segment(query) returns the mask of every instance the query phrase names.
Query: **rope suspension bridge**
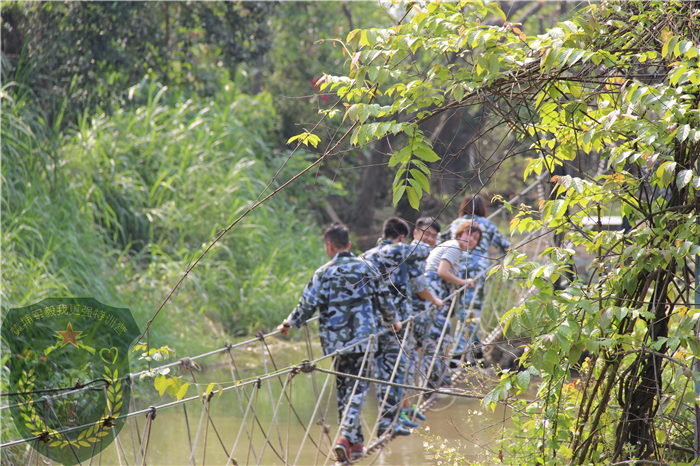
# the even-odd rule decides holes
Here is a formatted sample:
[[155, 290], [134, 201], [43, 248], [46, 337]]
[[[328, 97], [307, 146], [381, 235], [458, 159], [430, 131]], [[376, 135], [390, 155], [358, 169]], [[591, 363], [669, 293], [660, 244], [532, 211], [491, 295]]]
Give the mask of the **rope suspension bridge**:
[[[134, 396], [130, 396], [130, 410], [99, 426], [103, 430], [114, 429], [114, 421], [121, 419], [128, 421], [115, 438], [116, 457], [119, 466], [143, 466], [154, 461], [154, 455], [169, 445], [152, 445], [152, 431], [172, 426], [159, 424], [158, 415], [179, 410], [186, 429], [188, 458], [179, 458], [180, 464], [203, 466], [207, 464], [310, 464], [319, 465], [338, 464], [332, 452], [341, 431], [331, 428], [336, 416], [329, 414], [332, 404], [332, 380], [339, 375], [355, 380], [352, 392], [354, 396], [360, 380], [373, 384], [399, 388], [414, 407], [410, 412], [412, 422], [434, 407], [438, 399], [443, 397], [481, 400], [486, 390], [459, 385], [469, 377], [484, 375], [484, 369], [469, 363], [469, 352], [462, 354], [458, 368], [450, 373], [453, 386], [434, 388], [428, 382], [434, 369], [450, 366], [436, 364], [438, 357], [454, 358], [454, 349], [450, 347], [441, 355], [436, 352], [429, 364], [428, 373], [421, 373], [421, 361], [416, 364], [416, 377], [408, 383], [397, 383], [394, 379], [403, 358], [397, 358], [397, 363], [389, 380], [345, 374], [336, 370], [336, 356], [361, 344], [368, 343], [363, 356], [361, 373], [373, 374], [374, 353], [378, 337], [393, 330], [388, 328], [366, 339], [328, 355], [316, 357], [319, 348], [312, 343], [312, 333], [307, 324], [319, 319], [315, 317], [304, 324], [302, 334], [304, 358], [293, 364], [285, 363], [289, 358], [288, 344], [280, 351], [268, 342], [280, 332], [260, 333], [254, 338], [211, 351], [112, 380], [98, 379], [72, 387], [38, 389], [31, 392], [44, 395], [36, 403], [50, 403], [54, 400], [87, 392], [105, 389], [111, 383], [122, 381], [133, 388], [151, 382], [151, 378], [175, 369], [184, 377], [189, 376], [199, 394], [138, 409]], [[49, 464], [43, 457], [50, 457], [51, 437], [46, 431], [33, 436], [9, 441], [0, 445], [3, 450], [33, 444], [34, 448], [26, 448], [22, 465]], [[487, 308], [508, 309], [521, 303], [535, 290], [497, 284], [486, 281]], [[380, 415], [372, 422], [367, 422], [369, 409], [364, 409], [365, 416], [358, 417], [368, 434], [361, 458], [355, 458], [353, 462], [372, 457], [382, 451], [392, 441], [392, 429], [380, 434], [378, 430]], [[215, 358], [225, 366], [228, 380], [205, 384], [197, 381], [201, 361]], [[530, 257], [538, 255], [552, 242], [552, 233], [545, 231], [536, 231], [525, 237], [514, 249], [527, 245]], [[480, 320], [475, 319], [486, 338], [481, 340], [485, 355], [489, 353], [503, 335], [506, 322], [496, 313], [496, 326], [489, 333]], [[402, 323], [406, 330], [400, 339], [401, 350], [407, 357], [415, 343], [410, 337], [416, 319], [431, 310], [410, 317]], [[236, 410], [241, 423], [235, 428], [217, 426], [213, 414], [231, 409]], [[454, 317], [463, 287], [452, 293], [447, 318], [438, 345], [449, 340], [448, 324]], [[259, 373], [249, 374], [240, 363], [257, 347]], [[515, 201], [533, 189], [537, 189], [540, 199], [545, 199], [541, 177], [511, 201]], [[294, 400], [299, 390], [307, 394], [313, 391], [313, 408]], [[62, 435], [90, 427], [85, 425], [62, 428], [53, 433]], [[88, 460], [87, 466], [103, 464], [103, 451]], [[381, 413], [390, 393], [387, 389], [382, 402], [378, 402], [377, 413]], [[455, 333], [464, 332], [468, 322], [457, 322]], [[2, 400], [17, 398], [22, 393], [5, 393]], [[22, 402], [0, 406], [0, 412], [18, 406]], [[399, 422], [401, 404], [396, 411], [394, 422]], [[340, 426], [348, 414], [347, 406], [341, 417]], [[487, 218], [492, 219], [502, 211], [502, 207]], [[485, 278], [487, 271], [474, 278]]]

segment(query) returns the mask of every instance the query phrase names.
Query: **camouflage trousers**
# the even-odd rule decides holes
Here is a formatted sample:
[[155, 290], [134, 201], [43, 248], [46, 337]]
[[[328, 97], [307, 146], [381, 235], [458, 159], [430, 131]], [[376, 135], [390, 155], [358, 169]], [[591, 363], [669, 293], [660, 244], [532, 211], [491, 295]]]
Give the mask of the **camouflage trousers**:
[[[480, 341], [478, 333], [479, 327], [478, 323], [480, 318], [483, 299], [483, 280], [478, 280], [475, 284], [475, 288], [467, 287], [464, 292], [460, 305], [457, 311], [457, 318], [459, 334], [454, 336], [457, 343], [454, 352], [455, 355], [459, 355], [465, 352], [467, 348], [467, 341], [474, 344]], [[467, 311], [471, 305], [471, 311]]]
[[[369, 386], [368, 382], [338, 375], [336, 379], [336, 383], [338, 406], [338, 420], [341, 432], [340, 436], [346, 438], [351, 444], [364, 444], [364, 440], [361, 416], [365, 398]], [[336, 371], [352, 375], [361, 375], [368, 378], [370, 374], [369, 368], [371, 360], [367, 360], [361, 374], [361, 370], [364, 353], [341, 353], [337, 358]], [[348, 412], [343, 423], [343, 416], [348, 406]], [[357, 385], [353, 394], [353, 388]]]
[[[376, 378], [385, 381], [392, 381], [391, 377], [396, 366], [396, 372], [393, 379], [393, 383], [404, 383], [411, 343], [409, 338], [404, 345], [404, 352], [401, 351], [401, 343], [403, 339], [404, 332], [403, 330], [396, 335], [392, 332], [381, 335], [378, 339], [378, 349], [375, 354], [376, 374]], [[379, 384], [376, 388], [378, 400], [378, 407], [381, 407], [386, 395], [387, 398], [381, 413], [381, 422], [387, 424], [394, 420], [402, 395], [402, 389], [395, 387], [390, 387], [386, 385]]]
[[[447, 300], [442, 308], [436, 310], [430, 314], [427, 333], [423, 337], [422, 345], [423, 351], [423, 357], [421, 365], [421, 371], [425, 377], [430, 373], [428, 386], [436, 388], [447, 383], [447, 379], [441, 381], [448, 374], [447, 369], [448, 367], [446, 359], [445, 349], [451, 345], [451, 323], [446, 319], [450, 308], [451, 300]], [[451, 292], [444, 281], [438, 277], [436, 272], [428, 272], [426, 275], [426, 281], [432, 292], [436, 296], [442, 299], [446, 298]], [[444, 333], [442, 344], [438, 348], [438, 344], [444, 328]], [[432, 363], [432, 372], [430, 368]]]
[[413, 309], [415, 317], [412, 330], [413, 338], [408, 353], [408, 366], [406, 370], [406, 375], [405, 379], [408, 384], [415, 384], [415, 373], [419, 363], [418, 349], [423, 345], [424, 336], [428, 333], [428, 327], [430, 323], [430, 313], [426, 313], [419, 316], [425, 310], [429, 309], [430, 303], [414, 295], [413, 302]]

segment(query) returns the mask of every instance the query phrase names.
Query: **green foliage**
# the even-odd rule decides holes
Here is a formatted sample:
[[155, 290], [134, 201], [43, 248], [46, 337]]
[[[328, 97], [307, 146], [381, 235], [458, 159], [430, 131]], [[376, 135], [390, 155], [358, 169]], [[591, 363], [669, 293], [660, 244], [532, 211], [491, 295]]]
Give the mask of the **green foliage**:
[[119, 107], [126, 88], [149, 72], [162, 83], [191, 85], [211, 94], [217, 89], [206, 84], [212, 78], [199, 66], [202, 61], [209, 61], [233, 71], [239, 62], [257, 59], [269, 49], [270, 41], [267, 18], [274, 8], [270, 4], [251, 2], [188, 3], [120, 2], [74, 2], [22, 3], [3, 3], [3, 39], [6, 43], [3, 53], [18, 56], [23, 47], [27, 47], [29, 55], [42, 71], [44, 84], [52, 87], [52, 96], [69, 97], [71, 105], [80, 109]]
[[[3, 304], [12, 308], [53, 295], [90, 295], [104, 301], [131, 308], [142, 327], [191, 263], [218, 233], [249, 207], [267, 189], [274, 189], [307, 163], [303, 154], [288, 161], [286, 155], [274, 152], [266, 141], [275, 121], [270, 97], [264, 94], [254, 97], [240, 93], [233, 83], [214, 100], [188, 99], [148, 80], [130, 90], [133, 98], [146, 103], [133, 109], [121, 109], [110, 115], [83, 116], [74, 130], [51, 134], [25, 86], [6, 84], [2, 98], [3, 114], [13, 124], [3, 125]], [[151, 332], [152, 342], [193, 350], [213, 345], [211, 335], [222, 343], [232, 335], [242, 335], [273, 325], [291, 310], [305, 281], [322, 254], [307, 206], [310, 194], [304, 183], [315, 182], [311, 174], [287, 190], [288, 197], [269, 200], [228, 233], [188, 277]]]
[[[505, 440], [511, 461], [545, 464], [615, 462], [634, 458], [683, 461], [689, 439], [684, 437], [695, 396], [689, 389], [689, 381], [700, 381], [691, 363], [700, 353], [697, 343], [700, 315], [693, 307], [692, 270], [696, 267], [700, 250], [698, 215], [700, 127], [700, 36], [694, 3], [633, 1], [595, 3], [538, 36], [529, 36], [513, 25], [491, 26], [489, 19], [504, 16], [495, 3], [472, 2], [411, 4], [404, 21], [390, 28], [351, 31], [344, 43], [352, 58], [348, 76], [325, 76], [321, 88], [333, 91], [347, 101], [351, 143], [361, 146], [391, 134], [405, 134], [402, 144], [393, 149], [386, 162], [399, 170], [393, 186], [394, 203], [404, 196], [417, 209], [423, 189], [421, 177], [431, 174], [419, 165], [435, 155], [419, 125], [450, 109], [485, 106], [493, 115], [483, 135], [498, 127], [506, 128], [535, 154], [525, 169], [525, 177], [549, 173], [554, 188], [551, 199], [535, 207], [522, 205], [511, 224], [514, 231], [527, 234], [544, 228], [564, 239], [534, 263], [515, 249], [493, 273], [503, 279], [516, 278], [531, 290], [528, 299], [503, 317], [510, 329], [535, 335], [523, 358], [527, 371], [505, 374], [483, 403], [513, 402], [520, 413], [518, 431]], [[558, 278], [573, 273], [572, 256], [582, 250], [595, 257], [587, 278], [578, 275], [562, 290]], [[603, 231], [599, 219], [618, 207], [631, 227], [625, 231]], [[531, 403], [513, 401], [529, 384], [533, 374], [542, 377], [537, 399]], [[568, 378], [585, 349], [592, 355], [584, 367], [582, 384], [571, 387]], [[582, 170], [580, 159], [598, 160], [599, 171], [591, 173]], [[685, 439], [679, 449], [657, 440], [661, 438]]]
[[317, 119], [319, 111], [332, 97], [318, 91], [319, 79], [330, 70], [341, 69], [348, 57], [334, 38], [345, 36], [351, 29], [351, 25], [361, 23], [367, 26], [376, 26], [392, 22], [378, 5], [372, 2], [282, 2], [275, 6], [275, 14], [270, 17], [270, 25], [273, 35], [269, 50], [259, 62], [248, 62], [241, 67], [251, 76], [256, 75], [261, 87], [276, 98], [276, 110], [279, 116], [279, 130], [285, 140], [299, 132], [299, 128], [308, 126]]

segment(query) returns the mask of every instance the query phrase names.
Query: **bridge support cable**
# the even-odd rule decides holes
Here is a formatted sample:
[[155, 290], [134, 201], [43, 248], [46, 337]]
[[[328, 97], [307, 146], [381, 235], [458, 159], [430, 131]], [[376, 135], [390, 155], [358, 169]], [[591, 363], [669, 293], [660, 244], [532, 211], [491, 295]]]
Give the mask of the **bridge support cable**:
[[[281, 437], [279, 429], [279, 423], [277, 422], [277, 418], [279, 410], [282, 404], [283, 399], [286, 394], [286, 390], [289, 384], [293, 377], [291, 372], [288, 372], [279, 399], [273, 412], [273, 415], [269, 430], [266, 435], [262, 449], [257, 464], [259, 466], [264, 456], [265, 449], [268, 444], [271, 444], [270, 439], [274, 427], [277, 427], [277, 431], [279, 436], [280, 443], [282, 443]], [[270, 391], [270, 395], [272, 395], [270, 384], [268, 378], [268, 387]], [[283, 460], [286, 465], [286, 461], [284, 458]], [[284, 449], [283, 452], [284, 455]]]
[[[314, 360], [313, 350], [310, 338], [310, 332], [306, 321], [303, 325], [304, 334], [306, 342], [307, 355], [309, 360]], [[316, 375], [313, 371], [311, 375], [312, 376], [312, 380], [315, 397], [317, 399], [319, 398], [318, 385]]]
[[[260, 338], [262, 342], [263, 346], [263, 353], [266, 351], [269, 357], [274, 370], [276, 372], [279, 370], [272, 353], [264, 337], [261, 334]], [[295, 417], [303, 429], [306, 429], [306, 426], [303, 421], [294, 407], [292, 402], [291, 395], [287, 396], [287, 400]], [[312, 374], [316, 396], [318, 395], [315, 382], [315, 375], [312, 371]], [[277, 378], [280, 383], [280, 386], [283, 387], [284, 383], [280, 374]], [[310, 348], [308, 348], [307, 353], [313, 356], [313, 354]], [[308, 329], [305, 324], [304, 326], [308, 333]], [[307, 346], [310, 342], [307, 338]], [[267, 373], [267, 369], [265, 366], [265, 370]], [[313, 445], [316, 446], [315, 442], [311, 441], [315, 444]], [[264, 353], [263, 355], [263, 361], [264, 359]], [[287, 457], [286, 453], [284, 457]]]
[[[422, 388], [426, 388], [430, 380], [430, 378], [434, 369], [436, 360], [439, 356], [442, 343], [444, 340], [447, 328], [459, 297], [459, 291], [464, 288], [459, 288], [461, 289], [451, 294], [452, 300], [442, 330], [429, 366], [428, 373], [424, 375], [424, 379], [421, 385]], [[417, 406], [420, 407], [423, 400], [423, 391], [419, 396]], [[443, 373], [439, 375], [442, 377]]]
[[[255, 391], [249, 399], [248, 405], [241, 421], [241, 425], [233, 447], [229, 456], [226, 466], [230, 464], [233, 459], [233, 456], [235, 452], [243, 430], [245, 428], [246, 432], [250, 432], [247, 425], [247, 418], [253, 404], [254, 400], [258, 399]], [[249, 433], [248, 437], [249, 443], [252, 447], [252, 433]], [[254, 432], [254, 426], [252, 421], [251, 426]], [[255, 390], [255, 385], [253, 389]]]
[[[253, 406], [253, 416], [257, 421], [257, 403], [259, 396], [258, 397], [261, 387], [261, 383], [260, 379], [258, 379], [254, 393], [255, 402]], [[246, 465], [250, 464], [250, 457], [251, 451], [253, 447], [253, 435], [255, 430], [253, 424], [251, 427], [251, 437], [247, 454], [246, 459]], [[261, 452], [260, 458], [262, 458], [262, 454]], [[260, 427], [262, 431], [262, 426], [260, 426]], [[233, 456], [233, 450], [232, 453]]]
[[150, 441], [150, 437], [152, 425], [153, 420], [156, 418], [156, 410], [153, 406], [151, 409], [146, 415], [146, 422], [144, 426], [143, 441], [140, 446], [137, 456], [135, 458], [135, 466], [145, 466], [146, 462], [146, 457]]
[[196, 448], [198, 442], [206, 412], [206, 406], [209, 402], [211, 397], [209, 396], [205, 396], [204, 403], [202, 407], [202, 412], [200, 416], [200, 419], [195, 438], [192, 448], [191, 453], [188, 464], [190, 466], [194, 466], [194, 460]]
[[[228, 456], [228, 450], [225, 445], [221, 436], [211, 416], [211, 403], [207, 403], [207, 413], [208, 421], [207, 430], [209, 425], [211, 425], [224, 452], [224, 456]], [[206, 443], [206, 430], [205, 432], [205, 445]], [[204, 458], [203, 460], [203, 466], [204, 464]]]
[[[131, 436], [132, 449], [134, 457], [136, 458], [137, 454], [136, 442], [135, 441], [138, 435], [139, 446], [141, 443], [141, 439], [139, 431], [138, 421], [138, 417], [132, 417], [129, 421]], [[135, 398], [132, 391], [132, 396], [129, 397], [129, 411], [136, 411], [135, 402]], [[131, 391], [133, 388], [133, 383], [129, 385]], [[133, 382], [132, 379], [129, 380]], [[136, 429], [133, 427], [136, 426]]]
[[[330, 434], [330, 425], [325, 422], [328, 418], [332, 399], [332, 389], [329, 389], [328, 396], [321, 426], [321, 431], [319, 435], [319, 441], [318, 443], [319, 447], [316, 452], [314, 463], [314, 466], [318, 465], [319, 454], [321, 454], [325, 457], [327, 457], [331, 454], [331, 450], [333, 446]], [[338, 354], [333, 354], [331, 368], [337, 370], [338, 366]], [[327, 452], [322, 452], [321, 447], [321, 441], [325, 439]]]
[[[313, 441], [310, 434], [310, 431], [313, 424], [313, 421], [319, 409], [323, 396], [328, 385], [329, 380], [331, 379], [331, 375], [329, 373], [326, 378], [320, 393], [316, 395], [316, 401], [315, 406], [311, 414], [307, 428], [306, 428], [296, 457], [293, 464], [295, 465], [298, 464], [300, 456], [302, 452], [307, 438], [311, 439]], [[321, 425], [321, 430], [325, 429], [325, 422], [322, 422]], [[318, 445], [316, 450], [320, 450], [320, 445]], [[324, 421], [323, 418], [320, 419]]]
[[[240, 373], [239, 373], [233, 357], [230, 351], [231, 347], [227, 345], [227, 355], [229, 362], [229, 366], [231, 373], [232, 381], [236, 383], [241, 380]], [[244, 414], [240, 392], [240, 391], [244, 392], [250, 404], [251, 399], [248, 395], [247, 390], [244, 385], [241, 389], [235, 391], [240, 413], [244, 416], [244, 420], [247, 416], [247, 410], [245, 416]], [[251, 433], [248, 427], [246, 422], [242, 422], [242, 427], [245, 426], [246, 433], [248, 440], [252, 442], [251, 437]], [[254, 449], [253, 454], [256, 461], [257, 461], [257, 456]], [[253, 429], [255, 425], [251, 423]], [[235, 442], [238, 443], [238, 437]]]
[[[235, 387], [239, 387], [239, 382], [243, 380], [238, 369], [234, 359], [229, 350], [230, 362], [230, 366], [232, 369], [232, 377], [235, 383]], [[264, 435], [265, 429], [256, 413], [254, 413], [254, 423], [251, 424], [251, 431], [255, 429], [256, 423]], [[268, 373], [266, 365], [265, 367], [266, 376], [262, 378], [269, 381], [270, 377], [279, 377], [280, 374], [291, 369], [288, 369], [280, 371], [276, 371], [273, 373]], [[270, 447], [277, 457], [282, 461], [284, 461], [284, 459], [271, 443]], [[245, 383], [240, 386], [248, 401], [250, 401], [250, 397], [247, 391]], [[254, 448], [253, 449], [253, 455], [257, 463], [258, 458]], [[252, 433], [248, 434], [249, 439], [252, 439]], [[273, 403], [274, 401], [271, 394], [271, 398], [270, 402]], [[233, 372], [235, 369], [235, 376], [233, 376]], [[248, 433], [247, 426], [245, 431]], [[256, 340], [251, 340], [249, 341], [253, 342]], [[235, 380], [237, 376], [238, 381]], [[239, 396], [239, 402], [240, 400], [240, 394]], [[230, 346], [232, 349], [233, 345]]]
[[122, 444], [119, 436], [117, 431], [116, 431], [115, 427], [112, 427], [113, 433], [117, 447], [116, 450], [119, 463], [120, 466], [123, 466], [121, 455], [125, 456], [124, 457], [124, 463], [128, 466], [129, 466], [129, 464], [127, 458], [126, 453]]
[[[265, 373], [269, 373], [267, 363], [267, 359], [265, 355], [265, 343], [264, 336], [261, 335], [259, 338], [261, 345], [261, 355], [264, 369]], [[275, 418], [273, 418], [273, 424], [275, 424], [276, 428], [281, 451], [283, 457], [285, 455], [283, 442], [282, 441], [281, 433], [279, 429], [279, 425], [275, 423]], [[274, 403], [274, 398], [271, 386], [271, 380], [267, 378], [266, 383], [270, 399], [270, 404]], [[264, 452], [265, 446], [263, 446], [263, 450], [260, 455], [259, 461], [261, 460]], [[266, 438], [266, 443], [270, 435], [268, 433], [268, 438]], [[278, 378], [281, 377], [278, 373]], [[284, 394], [284, 387], [282, 391]], [[286, 380], [285, 385], [286, 387]]]

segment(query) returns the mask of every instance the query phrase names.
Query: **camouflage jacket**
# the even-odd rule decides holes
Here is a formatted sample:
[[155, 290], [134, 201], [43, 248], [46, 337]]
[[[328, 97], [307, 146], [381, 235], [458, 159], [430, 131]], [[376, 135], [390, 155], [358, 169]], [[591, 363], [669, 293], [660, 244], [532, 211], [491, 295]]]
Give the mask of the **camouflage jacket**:
[[[338, 253], [332, 260], [315, 271], [312, 278], [305, 288], [297, 306], [287, 319], [292, 327], [298, 328], [318, 310], [319, 314], [319, 332], [324, 354], [328, 354], [354, 344], [376, 333], [379, 329], [377, 315], [381, 314], [385, 324], [392, 324], [398, 320], [388, 291], [377, 270], [351, 253]], [[364, 342], [353, 348], [350, 352], [364, 352], [369, 342]]]
[[411, 281], [411, 287], [414, 294], [428, 288], [424, 275], [425, 271], [425, 262], [429, 255], [432, 249], [428, 244], [418, 240], [414, 240], [410, 245], [410, 255], [408, 260], [409, 268], [409, 277]]
[[394, 243], [380, 237], [376, 247], [365, 252], [361, 257], [371, 263], [377, 268], [387, 284], [400, 320], [404, 320], [412, 314], [412, 297], [411, 280], [422, 274], [416, 261], [411, 259], [411, 253], [412, 247], [404, 243]]
[[471, 271], [473, 266], [478, 265], [478, 273], [485, 271], [489, 266], [489, 259], [488, 250], [490, 245], [493, 245], [503, 253], [507, 252], [511, 245], [507, 238], [499, 232], [495, 224], [483, 217], [469, 215], [465, 215], [454, 220], [446, 230], [439, 238], [439, 242], [454, 239], [454, 233], [461, 224], [466, 221], [476, 221], [482, 229], [483, 234], [482, 239], [476, 248], [469, 251], [468, 256], [474, 256], [475, 263], [470, 259], [467, 266]]

